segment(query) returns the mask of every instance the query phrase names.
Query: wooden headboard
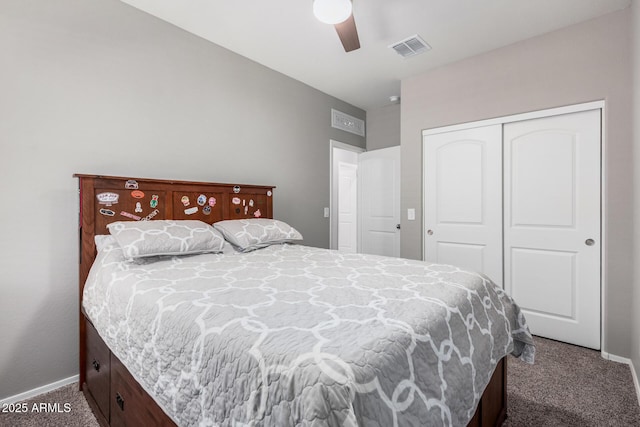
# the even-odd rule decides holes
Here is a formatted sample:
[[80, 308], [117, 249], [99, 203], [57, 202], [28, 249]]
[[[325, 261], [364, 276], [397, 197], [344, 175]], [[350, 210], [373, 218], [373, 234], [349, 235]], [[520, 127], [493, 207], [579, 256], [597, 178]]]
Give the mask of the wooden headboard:
[[76, 174], [79, 181], [80, 207], [80, 254], [79, 277], [80, 339], [80, 385], [84, 382], [84, 371], [85, 319], [82, 313], [82, 295], [87, 276], [96, 256], [95, 235], [108, 234], [107, 224], [117, 221], [135, 221], [169, 219], [189, 219], [200, 220], [210, 224], [221, 220], [259, 217], [266, 218], [273, 218], [273, 186], [263, 186], [182, 181]]

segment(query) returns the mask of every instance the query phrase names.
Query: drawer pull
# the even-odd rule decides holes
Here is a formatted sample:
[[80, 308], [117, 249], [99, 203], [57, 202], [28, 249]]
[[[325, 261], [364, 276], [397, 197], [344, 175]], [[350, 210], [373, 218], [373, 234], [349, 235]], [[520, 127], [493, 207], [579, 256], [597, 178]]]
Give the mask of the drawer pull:
[[93, 366], [96, 371], [99, 372], [100, 370], [100, 363], [96, 360], [94, 359], [92, 363]]
[[116, 393], [116, 402], [120, 409], [123, 410], [124, 410], [124, 400], [120, 394], [118, 393]]

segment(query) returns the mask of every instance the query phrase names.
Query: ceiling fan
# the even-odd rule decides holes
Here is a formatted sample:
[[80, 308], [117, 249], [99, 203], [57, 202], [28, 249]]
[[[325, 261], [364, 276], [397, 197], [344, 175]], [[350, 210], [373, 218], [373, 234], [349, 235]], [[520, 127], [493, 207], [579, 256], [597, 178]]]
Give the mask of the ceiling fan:
[[330, 24], [334, 25], [340, 39], [346, 53], [360, 48], [360, 44], [352, 9], [353, 9], [351, 0], [313, 0], [313, 12], [317, 19], [324, 23]]

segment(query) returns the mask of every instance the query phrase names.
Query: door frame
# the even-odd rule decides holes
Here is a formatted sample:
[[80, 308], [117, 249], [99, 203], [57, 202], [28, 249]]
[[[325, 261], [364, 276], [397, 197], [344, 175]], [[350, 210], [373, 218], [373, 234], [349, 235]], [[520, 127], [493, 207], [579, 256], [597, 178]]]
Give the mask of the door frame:
[[[610, 359], [610, 355], [605, 351], [606, 333], [605, 321], [607, 312], [606, 307], [606, 292], [608, 288], [606, 278], [606, 258], [607, 238], [605, 225], [606, 221], [606, 206], [604, 202], [606, 198], [606, 155], [607, 151], [606, 136], [606, 105], [605, 100], [589, 102], [547, 109], [477, 121], [422, 130], [422, 166], [422, 210], [424, 214], [426, 201], [424, 196], [425, 180], [426, 175], [424, 170], [425, 160], [424, 137], [430, 135], [485, 126], [515, 122], [592, 110], [601, 110], [600, 161], [600, 244], [600, 330], [600, 351], [603, 358]], [[422, 259], [425, 259], [425, 217], [423, 213], [421, 230], [422, 250]]]
[[[338, 201], [337, 194], [334, 194], [334, 180], [333, 178], [335, 165], [333, 160], [334, 156], [334, 150], [339, 149], [354, 152], [358, 154], [366, 151], [366, 149], [338, 141], [334, 140], [330, 140], [330, 147], [329, 151], [330, 163], [330, 188], [329, 209], [329, 226], [330, 230], [329, 247], [331, 249], [337, 249], [338, 241], [334, 236], [337, 236], [339, 219], [334, 213], [338, 206]], [[359, 223], [359, 212], [357, 219]], [[359, 194], [358, 196], [358, 204], [359, 202]], [[360, 190], [358, 187], [358, 193]]]

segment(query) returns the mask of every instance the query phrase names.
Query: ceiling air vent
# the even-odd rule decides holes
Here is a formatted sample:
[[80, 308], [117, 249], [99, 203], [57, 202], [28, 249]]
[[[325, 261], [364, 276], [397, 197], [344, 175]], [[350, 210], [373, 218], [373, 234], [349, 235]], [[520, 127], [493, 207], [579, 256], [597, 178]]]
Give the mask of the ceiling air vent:
[[389, 47], [393, 49], [400, 55], [404, 58], [414, 56], [418, 54], [423, 53], [431, 49], [431, 47], [417, 34], [402, 40], [391, 45]]

